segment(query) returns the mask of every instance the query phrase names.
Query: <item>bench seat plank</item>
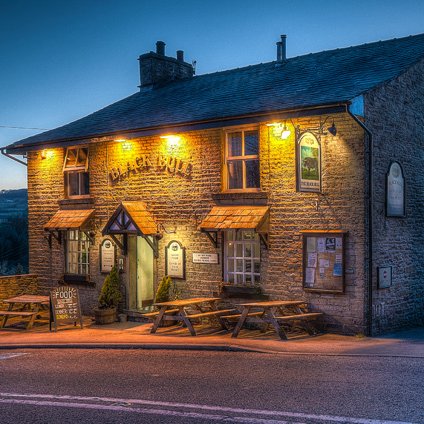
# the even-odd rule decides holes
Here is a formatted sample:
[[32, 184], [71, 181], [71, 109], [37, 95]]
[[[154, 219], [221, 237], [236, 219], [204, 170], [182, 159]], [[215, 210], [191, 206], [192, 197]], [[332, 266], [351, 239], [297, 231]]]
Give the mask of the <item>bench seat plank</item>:
[[0, 311], [0, 316], [30, 316], [39, 314], [39, 311], [33, 312], [35, 311]]
[[226, 309], [224, 310], [217, 310], [199, 313], [189, 315], [188, 313], [187, 318], [190, 319], [194, 319], [206, 317], [211, 316], [219, 316], [224, 315], [231, 312], [235, 311], [235, 309]]
[[[155, 318], [158, 314], [159, 316], [159, 311], [156, 311], [154, 312], [142, 314], [141, 315], [146, 318]], [[179, 312], [179, 309], [170, 309], [165, 311], [165, 314], [173, 314]]]
[[275, 319], [283, 321], [302, 320], [314, 319], [322, 316], [324, 314], [322, 313], [302, 313], [304, 314], [299, 314], [283, 316], [276, 316]]
[[[241, 315], [240, 313], [236, 314], [223, 316], [220, 318], [227, 319], [238, 319], [242, 316]], [[264, 313], [264, 311], [260, 311], [256, 312], [249, 312], [247, 315], [247, 317], [253, 317], [262, 316]]]

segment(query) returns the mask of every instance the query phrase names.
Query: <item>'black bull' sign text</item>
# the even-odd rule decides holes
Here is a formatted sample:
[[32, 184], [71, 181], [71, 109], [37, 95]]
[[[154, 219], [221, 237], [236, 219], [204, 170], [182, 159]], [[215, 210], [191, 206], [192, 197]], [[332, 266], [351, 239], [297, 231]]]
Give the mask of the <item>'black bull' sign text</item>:
[[149, 155], [145, 154], [135, 158], [133, 161], [128, 161], [125, 167], [113, 167], [110, 172], [110, 178], [113, 183], [137, 173], [150, 169], [155, 169], [159, 171], [166, 172], [179, 175], [187, 178], [191, 176], [193, 166], [190, 162], [182, 160], [173, 156], [159, 155], [154, 161]]

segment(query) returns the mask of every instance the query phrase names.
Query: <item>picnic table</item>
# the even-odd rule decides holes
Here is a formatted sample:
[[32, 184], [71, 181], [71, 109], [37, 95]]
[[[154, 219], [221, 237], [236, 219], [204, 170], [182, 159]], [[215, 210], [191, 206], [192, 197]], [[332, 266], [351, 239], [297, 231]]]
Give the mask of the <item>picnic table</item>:
[[[0, 317], [2, 317], [2, 322], [0, 328], [4, 328], [6, 324], [9, 317], [25, 317], [29, 318], [29, 320], [26, 329], [30, 329], [32, 327], [37, 316], [42, 309], [49, 309], [50, 301], [49, 296], [31, 295], [22, 295], [3, 300], [3, 302], [9, 304], [8, 310], [0, 310]], [[18, 305], [18, 309], [14, 309], [15, 305]]]
[[242, 327], [247, 320], [272, 326], [282, 341], [288, 339], [287, 333], [283, 324], [288, 324], [292, 326], [300, 323], [307, 332], [312, 335], [318, 333], [315, 327], [311, 322], [324, 315], [318, 312], [307, 312], [307, 302], [298, 300], [287, 301], [279, 300], [265, 301], [246, 303], [240, 304], [241, 314], [222, 316], [222, 319], [226, 319], [230, 320], [239, 319], [232, 333], [233, 338], [237, 337]]
[[[216, 319], [223, 329], [227, 330], [227, 324], [220, 316], [233, 312], [233, 309], [218, 310], [217, 306], [221, 299], [219, 298], [198, 297], [200, 298], [183, 299], [164, 302], [153, 304], [159, 308], [159, 311], [146, 314], [142, 314], [148, 318], [154, 319], [154, 323], [150, 332], [152, 335], [156, 332], [160, 324], [166, 320], [181, 321], [188, 329], [192, 336], [196, 336], [196, 332], [193, 326], [193, 321], [197, 321], [202, 318], [211, 318]], [[189, 312], [188, 308], [192, 309]]]

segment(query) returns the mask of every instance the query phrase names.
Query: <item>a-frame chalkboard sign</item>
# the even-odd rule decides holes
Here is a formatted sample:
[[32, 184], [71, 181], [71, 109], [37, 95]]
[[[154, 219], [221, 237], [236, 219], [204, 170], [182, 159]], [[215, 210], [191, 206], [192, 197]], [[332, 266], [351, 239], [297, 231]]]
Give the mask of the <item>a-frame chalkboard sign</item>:
[[81, 328], [83, 328], [83, 324], [78, 290], [76, 288], [65, 286], [61, 286], [50, 291], [50, 303], [51, 307], [50, 320], [50, 330], [51, 332], [53, 322], [56, 332], [58, 324], [63, 323], [69, 323], [73, 322], [75, 327], [79, 320]]

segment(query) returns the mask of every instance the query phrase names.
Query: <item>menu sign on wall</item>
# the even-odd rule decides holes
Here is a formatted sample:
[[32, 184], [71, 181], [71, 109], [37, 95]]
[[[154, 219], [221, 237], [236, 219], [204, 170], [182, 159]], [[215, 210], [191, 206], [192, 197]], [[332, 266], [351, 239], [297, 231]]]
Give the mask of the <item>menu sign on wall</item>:
[[185, 249], [177, 240], [172, 240], [165, 249], [165, 255], [166, 259], [165, 264], [166, 267], [165, 271], [166, 275], [172, 278], [179, 279], [185, 279]]
[[193, 263], [206, 264], [217, 264], [219, 263], [218, 258], [218, 254], [214, 253], [193, 253]]
[[104, 273], [109, 273], [115, 265], [115, 247], [113, 243], [109, 239], [105, 239], [101, 244], [100, 251], [100, 256], [101, 272]]
[[55, 326], [55, 331], [57, 331], [57, 325], [61, 323], [68, 323], [73, 321], [75, 325], [78, 320], [82, 329], [83, 326], [81, 310], [80, 306], [78, 289], [66, 286], [62, 286], [54, 289], [50, 292], [51, 308], [51, 319]]
[[405, 183], [403, 173], [401, 166], [398, 162], [394, 162], [389, 166], [389, 171], [387, 175], [386, 190], [386, 215], [389, 217], [405, 217]]

